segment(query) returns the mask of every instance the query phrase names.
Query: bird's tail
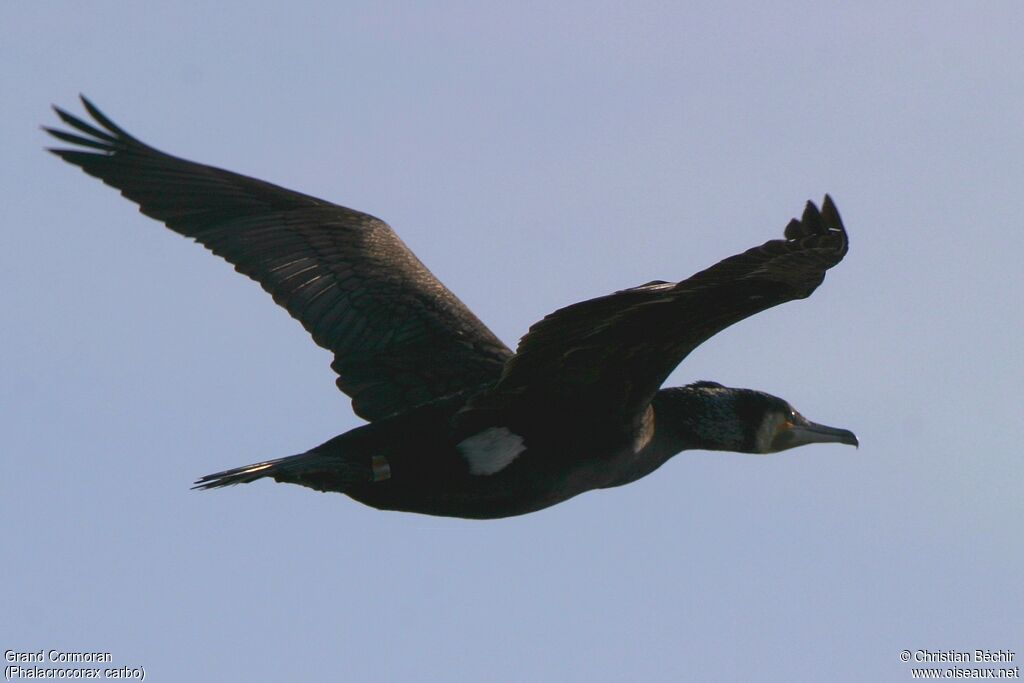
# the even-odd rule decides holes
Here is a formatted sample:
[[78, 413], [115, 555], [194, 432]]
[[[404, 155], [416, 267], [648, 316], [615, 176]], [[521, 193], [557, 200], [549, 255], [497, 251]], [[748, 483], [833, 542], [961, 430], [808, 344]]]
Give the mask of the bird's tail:
[[194, 483], [193, 489], [207, 489], [218, 488], [237, 484], [253, 482], [261, 478], [274, 475], [284, 462], [299, 456], [291, 456], [235, 468], [203, 476]]
[[322, 491], [343, 491], [347, 485], [377, 480], [381, 478], [378, 464], [312, 452], [261, 462], [203, 476], [194, 483], [193, 489], [205, 490], [252, 482], [268, 476], [279, 482], [295, 483]]

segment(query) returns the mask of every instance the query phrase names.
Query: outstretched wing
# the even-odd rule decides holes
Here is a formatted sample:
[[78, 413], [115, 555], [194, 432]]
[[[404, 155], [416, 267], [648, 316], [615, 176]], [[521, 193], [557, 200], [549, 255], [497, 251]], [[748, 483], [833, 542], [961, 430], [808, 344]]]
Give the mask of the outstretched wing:
[[591, 424], [600, 424], [600, 420], [637, 420], [668, 375], [693, 349], [718, 332], [747, 317], [781, 303], [809, 296], [822, 281], [826, 270], [837, 264], [848, 251], [847, 235], [831, 198], [826, 195], [821, 212], [809, 201], [801, 219], [789, 222], [782, 239], [773, 240], [727, 259], [676, 284], [658, 281], [559, 309], [535, 324], [521, 341], [516, 354], [509, 362], [493, 396], [499, 400], [525, 400], [532, 409], [555, 409], [562, 406], [576, 414], [588, 414]]
[[338, 374], [337, 386], [352, 398], [355, 412], [367, 420], [378, 419], [445, 395], [495, 381], [511, 352], [471, 311], [425, 268], [386, 223], [369, 215], [235, 173], [173, 157], [140, 142], [113, 123], [83, 96], [82, 102], [100, 128], [56, 108], [57, 115], [76, 132], [45, 128], [53, 136], [77, 147], [50, 151], [121, 191], [122, 195], [138, 204], [142, 213], [160, 221], [176, 232], [194, 239], [259, 283], [310, 332], [317, 344], [334, 352], [332, 367]]

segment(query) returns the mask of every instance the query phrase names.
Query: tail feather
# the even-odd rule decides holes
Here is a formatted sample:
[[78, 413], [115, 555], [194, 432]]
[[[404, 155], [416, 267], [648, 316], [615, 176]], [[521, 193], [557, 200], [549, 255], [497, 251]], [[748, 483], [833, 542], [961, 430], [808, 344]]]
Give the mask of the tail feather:
[[233, 486], [237, 484], [247, 484], [252, 481], [273, 475], [276, 467], [289, 458], [279, 458], [275, 460], [269, 460], [242, 467], [236, 467], [232, 469], [207, 475], [196, 480], [193, 489], [216, 489], [226, 486]]
[[374, 473], [369, 464], [363, 464], [339, 457], [309, 452], [248, 465], [203, 476], [194, 482], [193, 489], [204, 490], [252, 482], [267, 476], [279, 482], [295, 483], [322, 491], [343, 491], [346, 485], [375, 480]]

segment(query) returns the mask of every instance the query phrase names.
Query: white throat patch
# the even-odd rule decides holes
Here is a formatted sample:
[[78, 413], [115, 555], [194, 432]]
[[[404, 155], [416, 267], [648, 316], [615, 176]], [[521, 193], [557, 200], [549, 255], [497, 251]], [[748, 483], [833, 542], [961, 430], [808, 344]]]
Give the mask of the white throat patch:
[[771, 449], [771, 445], [780, 425], [784, 422], [783, 415], [776, 413], [770, 413], [763, 418], [762, 422], [757, 431], [755, 436], [757, 453], [766, 454], [773, 452]]
[[512, 463], [525, 449], [523, 438], [517, 434], [504, 427], [491, 427], [461, 441], [456, 447], [468, 464], [470, 473], [476, 475], [492, 475], [502, 470]]

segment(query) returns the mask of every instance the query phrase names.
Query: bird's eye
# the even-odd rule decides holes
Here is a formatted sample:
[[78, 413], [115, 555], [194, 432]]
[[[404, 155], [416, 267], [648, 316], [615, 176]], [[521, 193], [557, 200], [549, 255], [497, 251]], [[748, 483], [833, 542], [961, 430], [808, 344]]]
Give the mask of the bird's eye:
[[796, 422], [798, 417], [796, 411], [791, 409], [788, 414], [788, 420], [791, 422]]

